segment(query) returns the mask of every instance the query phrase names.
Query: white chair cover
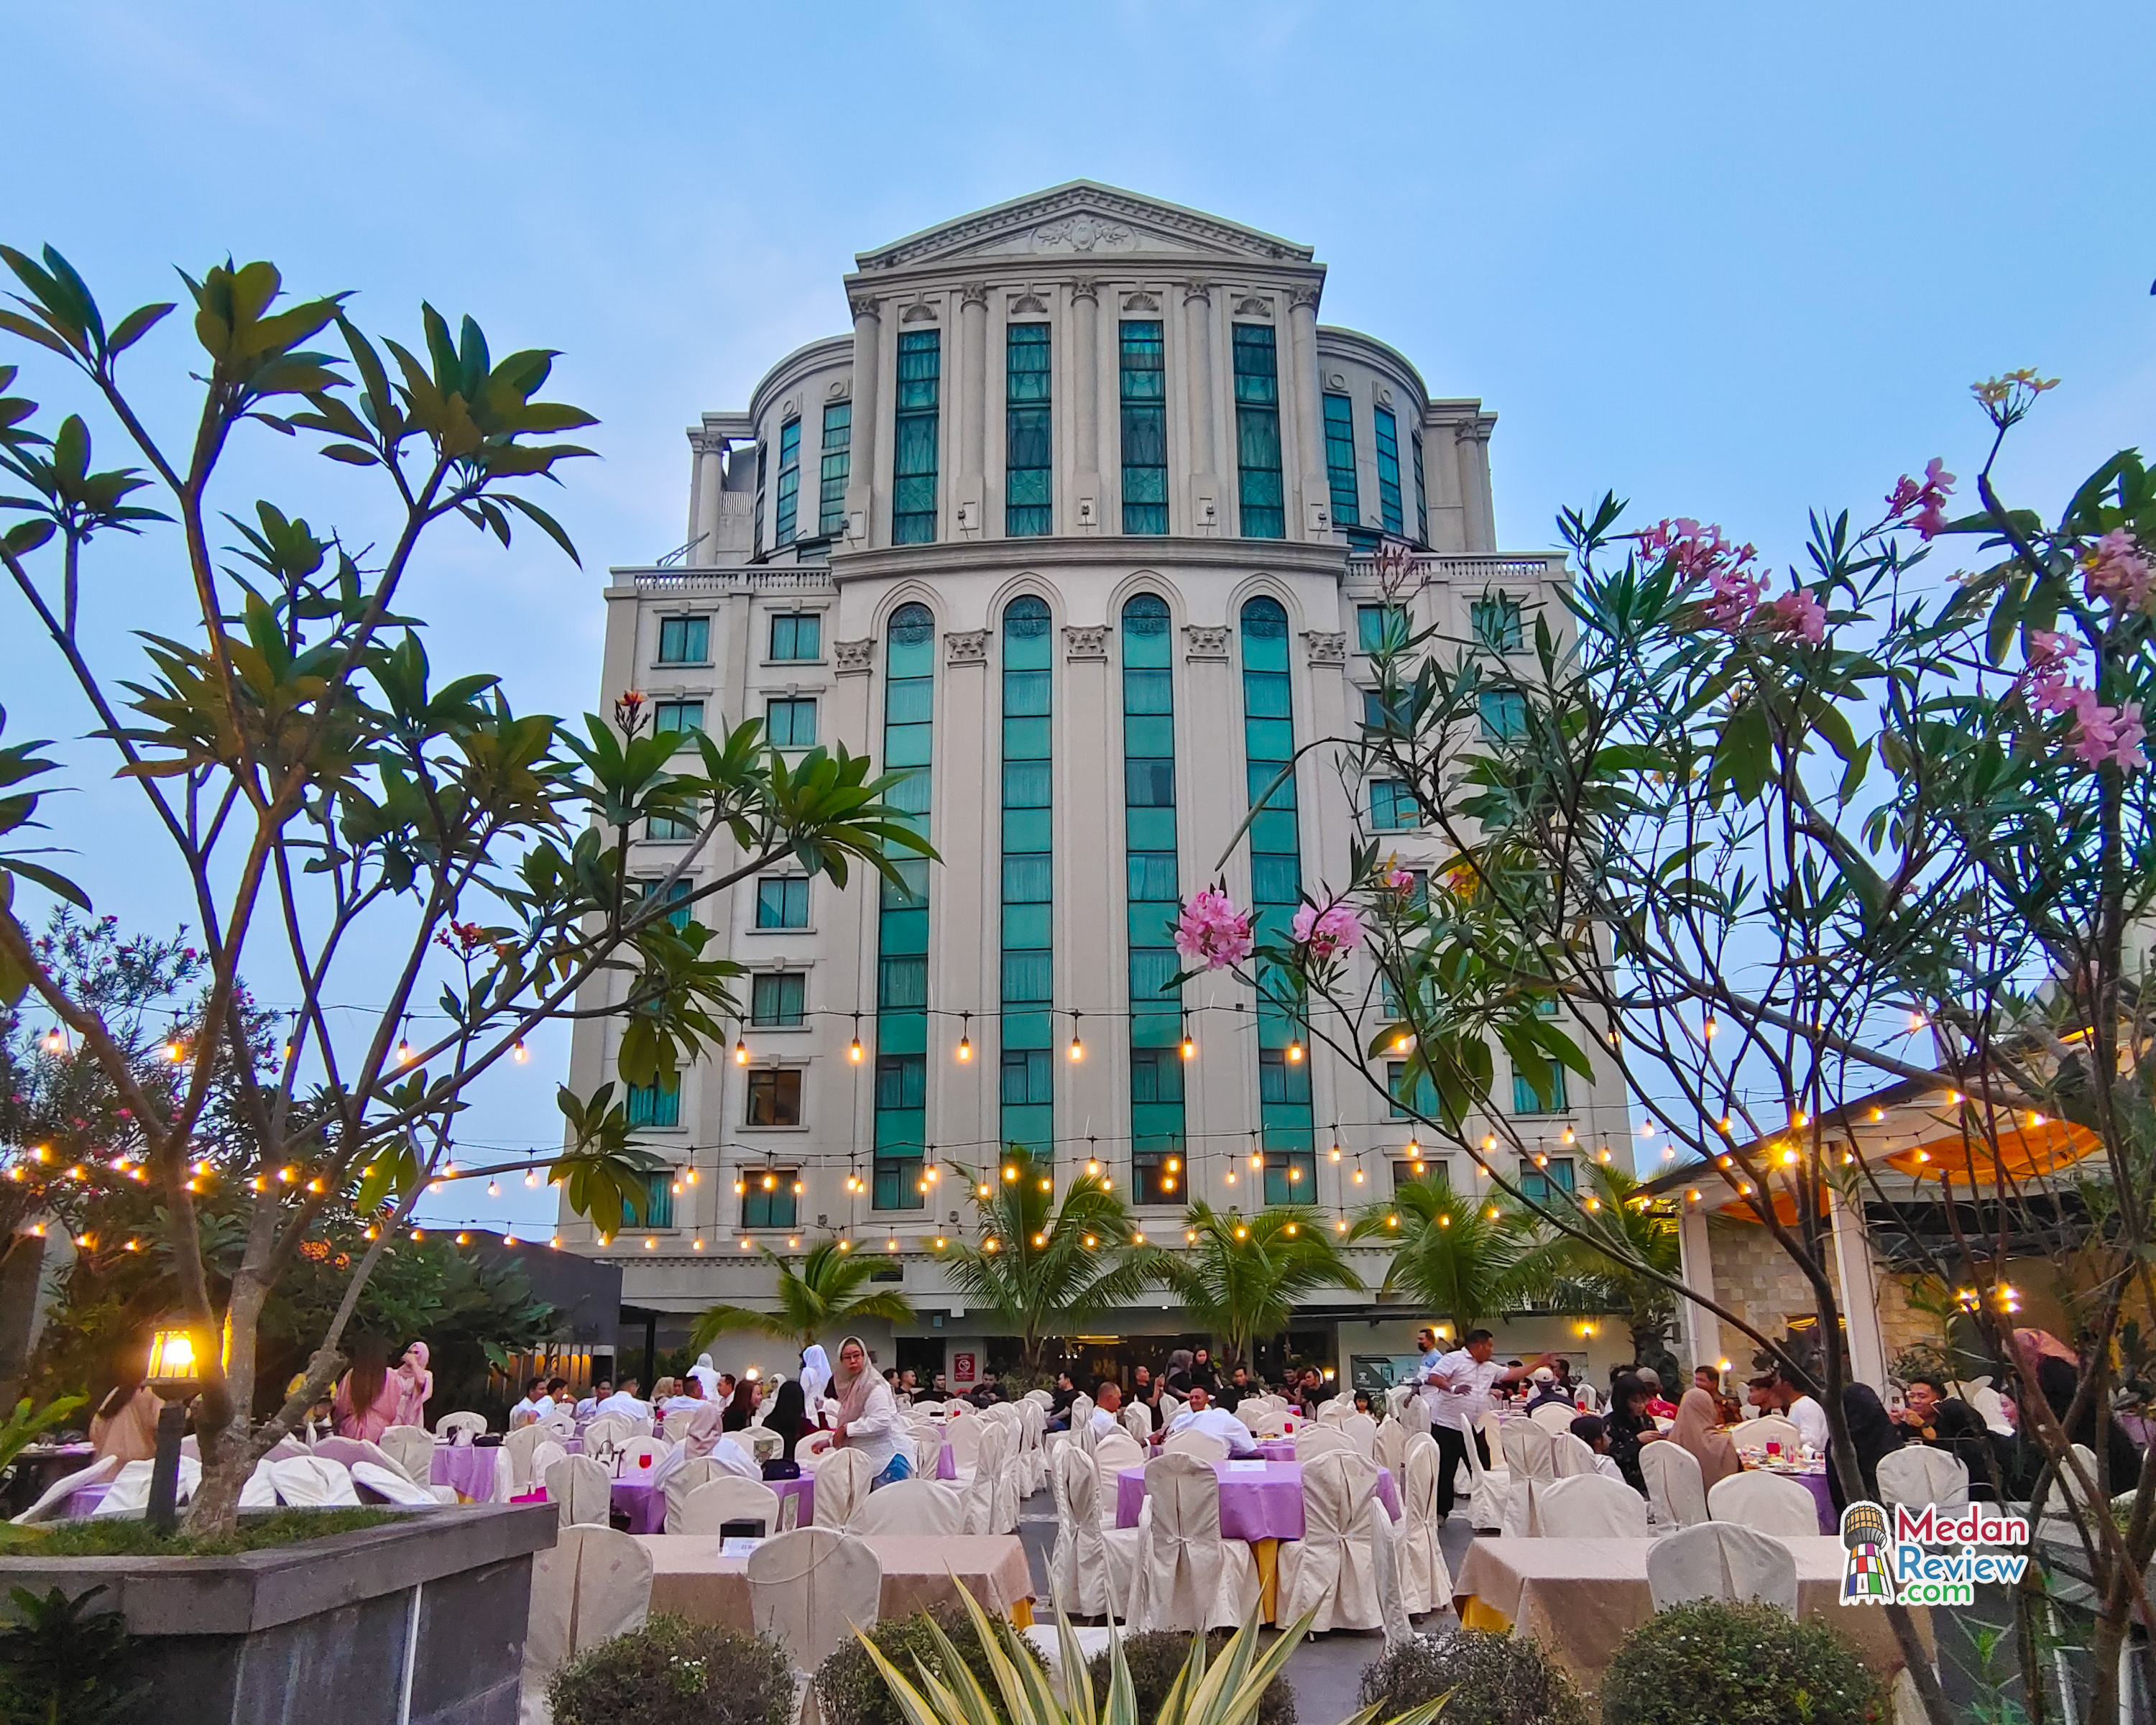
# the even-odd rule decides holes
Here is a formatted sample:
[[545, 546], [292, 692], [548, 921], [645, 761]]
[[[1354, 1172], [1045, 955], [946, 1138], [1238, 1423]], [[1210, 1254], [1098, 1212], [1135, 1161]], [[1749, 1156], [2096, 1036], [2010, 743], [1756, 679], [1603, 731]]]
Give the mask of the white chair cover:
[[74, 1493], [85, 1487], [110, 1481], [121, 1471], [122, 1465], [120, 1456], [108, 1455], [96, 1459], [89, 1466], [57, 1479], [27, 1509], [11, 1518], [14, 1525], [29, 1525], [44, 1521], [59, 1518], [62, 1508]]
[[1912, 1444], [1881, 1456], [1877, 1467], [1877, 1480], [1882, 1503], [1890, 1508], [1897, 1505], [1935, 1504], [1942, 1507], [1964, 1507], [1969, 1504], [1969, 1477], [1966, 1465], [1953, 1453], [1923, 1444]]
[[1163, 1440], [1161, 1448], [1162, 1454], [1173, 1453], [1189, 1455], [1208, 1461], [1226, 1461], [1230, 1452], [1225, 1440], [1214, 1434], [1194, 1429], [1187, 1429], [1183, 1431], [1171, 1434]]
[[[1748, 1527], [1716, 1520], [1663, 1537], [1650, 1546], [1645, 1563], [1653, 1606], [1656, 1612], [1692, 1600], [1763, 1600], [1795, 1618], [1798, 1607], [1797, 1579], [1794, 1555], [1786, 1544]], [[1717, 1483], [1717, 1491], [1737, 1479], [1753, 1476], [1738, 1476]]]
[[953, 1483], [916, 1477], [892, 1483], [872, 1492], [855, 1508], [850, 1530], [860, 1535], [958, 1535], [963, 1532], [965, 1507], [963, 1489]]
[[646, 1479], [666, 1456], [671, 1446], [662, 1440], [641, 1435], [630, 1438], [623, 1442], [611, 1469], [615, 1477], [625, 1479]]
[[1168, 1455], [1146, 1464], [1147, 1497], [1151, 1508], [1133, 1617], [1140, 1629], [1193, 1631], [1239, 1625], [1259, 1603], [1260, 1581], [1253, 1554], [1245, 1542], [1224, 1540], [1219, 1532], [1219, 1481], [1212, 1466], [1186, 1455]]
[[1573, 1538], [1645, 1538], [1649, 1532], [1646, 1503], [1630, 1486], [1597, 1473], [1556, 1480], [1537, 1486], [1537, 1532], [1540, 1536]]
[[1053, 1394], [1045, 1389], [1035, 1389], [1026, 1393], [1021, 1400], [1034, 1404], [1045, 1411], [1053, 1404]]
[[2002, 1399], [1987, 1375], [1949, 1386], [1951, 1392], [1957, 1394], [1978, 1413], [1990, 1430], [2002, 1435], [2012, 1435], [2013, 1427], [2005, 1419]]
[[323, 1455], [285, 1459], [271, 1463], [271, 1477], [279, 1500], [292, 1507], [356, 1507], [360, 1503], [350, 1471], [341, 1463]]
[[1379, 1466], [1389, 1471], [1398, 1481], [1404, 1470], [1405, 1449], [1409, 1434], [1407, 1427], [1399, 1419], [1389, 1418], [1377, 1425], [1373, 1438], [1373, 1458]]
[[1021, 1445], [1018, 1453], [1020, 1497], [1029, 1496], [1045, 1487], [1046, 1483], [1045, 1450], [1046, 1425], [1045, 1403], [1049, 1399], [1044, 1392], [1034, 1392], [1019, 1404]]
[[1102, 1471], [1104, 1478], [1111, 1482], [1116, 1473], [1129, 1467], [1142, 1466], [1149, 1457], [1146, 1446], [1124, 1430], [1119, 1429], [1097, 1437], [1094, 1450], [1095, 1457]]
[[1260, 1424], [1265, 1414], [1265, 1410], [1256, 1399], [1246, 1397], [1239, 1402], [1234, 1411], [1236, 1418], [1255, 1436], [1259, 1435]]
[[1719, 1481], [1707, 1494], [1711, 1518], [1715, 1522], [1735, 1523], [1768, 1534], [1797, 1537], [1817, 1537], [1820, 1532], [1815, 1500], [1808, 1490], [1794, 1481], [1769, 1473], [1748, 1471]]
[[662, 1486], [666, 1507], [663, 1530], [669, 1534], [687, 1531], [680, 1520], [689, 1494], [716, 1477], [736, 1477], [717, 1468], [707, 1457], [685, 1455], [680, 1464], [668, 1475]]
[[1297, 1462], [1305, 1462], [1323, 1455], [1343, 1451], [1353, 1452], [1355, 1448], [1353, 1442], [1337, 1425], [1329, 1425], [1310, 1424], [1298, 1428], [1292, 1438]]
[[588, 1455], [568, 1455], [552, 1465], [544, 1476], [547, 1497], [557, 1506], [562, 1527], [580, 1525], [608, 1527], [611, 1500], [611, 1479], [605, 1467]]
[[815, 1471], [814, 1521], [819, 1527], [840, 1530], [849, 1529], [855, 1510], [870, 1495], [875, 1469], [868, 1457], [858, 1450], [843, 1447], [833, 1450]]
[[687, 1414], [680, 1440], [692, 1454], [708, 1455], [722, 1430], [723, 1410], [713, 1404], [702, 1404]]
[[[1502, 1525], [1507, 1537], [1538, 1535], [1538, 1496], [1557, 1478], [1551, 1433], [1530, 1420], [1512, 1420], [1501, 1425], [1501, 1441], [1510, 1481]], [[1473, 1444], [1466, 1445], [1471, 1455]]]
[[475, 1436], [485, 1435], [488, 1430], [488, 1422], [483, 1415], [470, 1411], [456, 1411], [443, 1414], [437, 1420], [434, 1430], [436, 1437], [456, 1444], [470, 1444]]
[[400, 1469], [362, 1461], [352, 1465], [349, 1476], [355, 1488], [373, 1492], [387, 1502], [405, 1507], [439, 1507], [439, 1502], [429, 1488], [414, 1482]]
[[1009, 1435], [1002, 1422], [984, 1418], [975, 1422], [979, 1429], [975, 1468], [971, 1480], [965, 1483], [968, 1533], [988, 1534], [1007, 1531], [1000, 1525], [1004, 1500], [1012, 1495], [1005, 1483]]
[[1666, 1440], [1641, 1445], [1639, 1454], [1641, 1473], [1648, 1489], [1648, 1502], [1652, 1520], [1663, 1529], [1697, 1526], [1709, 1519], [1702, 1471], [1697, 1458], [1679, 1443]]
[[[723, 1474], [688, 1491], [683, 1502], [680, 1532], [716, 1536], [726, 1522], [751, 1520], [762, 1523], [767, 1538], [780, 1533], [780, 1501], [777, 1493], [767, 1486]], [[668, 1532], [678, 1531], [671, 1525], [670, 1512]]]
[[1477, 1532], [1504, 1531], [1512, 1491], [1512, 1481], [1509, 1468], [1484, 1469], [1475, 1445], [1471, 1440], [1464, 1445], [1464, 1461], [1470, 1480], [1466, 1497], [1469, 1520]]
[[864, 1541], [820, 1524], [767, 1539], [752, 1553], [746, 1564], [754, 1632], [775, 1640], [786, 1650], [799, 1681], [858, 1629], [871, 1628], [878, 1620], [881, 1573], [880, 1561]]
[[1374, 1462], [1378, 1461], [1377, 1442], [1378, 1423], [1370, 1414], [1352, 1411], [1341, 1421], [1341, 1429], [1363, 1459]]
[[569, 1409], [557, 1407], [555, 1411], [531, 1423], [547, 1433], [555, 1441], [565, 1446], [574, 1437], [576, 1430], [574, 1415]]
[[[553, 1672], [573, 1656], [642, 1626], [648, 1616], [652, 1578], [652, 1558], [636, 1539], [605, 1526], [563, 1525], [552, 1548], [533, 1553], [529, 1616], [521, 1676], [519, 1717], [522, 1725], [546, 1725], [551, 1718], [545, 1691]], [[570, 1458], [603, 1474], [587, 1457]]]
[[1395, 1552], [1400, 1598], [1404, 1610], [1413, 1616], [1450, 1609], [1453, 1597], [1452, 1581], [1442, 1550], [1438, 1512], [1440, 1453], [1435, 1440], [1424, 1432], [1409, 1438], [1404, 1445], [1404, 1466], [1394, 1475], [1400, 1482], [1403, 1517]]
[[1119, 1417], [1126, 1430], [1142, 1445], [1149, 1444], [1152, 1430], [1151, 1410], [1144, 1405], [1137, 1403], [1128, 1403], [1121, 1409]]
[[583, 1429], [583, 1455], [601, 1466], [612, 1476], [616, 1461], [623, 1448], [636, 1434], [631, 1422], [622, 1415], [607, 1414], [593, 1418]]
[[1553, 1455], [1557, 1476], [1562, 1478], [1598, 1472], [1595, 1453], [1584, 1440], [1568, 1432], [1552, 1434]]
[[1545, 1403], [1531, 1410], [1527, 1417], [1536, 1424], [1551, 1433], [1568, 1433], [1571, 1423], [1577, 1415], [1577, 1410], [1568, 1405], [1558, 1403]]
[[1113, 1492], [1104, 1491], [1103, 1477], [1096, 1461], [1073, 1445], [1065, 1445], [1050, 1461], [1050, 1478], [1059, 1527], [1050, 1561], [1050, 1597], [1060, 1609], [1071, 1615], [1129, 1619], [1149, 1518], [1142, 1510], [1140, 1527], [1127, 1529], [1114, 1527]]
[[1337, 1394], [1318, 1405], [1317, 1419], [1319, 1423], [1337, 1426], [1353, 1410], [1352, 1395]]
[[542, 1489], [547, 1471], [553, 1463], [564, 1458], [568, 1453], [562, 1445], [550, 1438], [542, 1441], [531, 1451], [530, 1473], [533, 1489]]
[[762, 1468], [735, 1440], [733, 1434], [724, 1434], [714, 1440], [705, 1456], [721, 1471], [758, 1482], [762, 1479]]
[[379, 1446], [393, 1464], [415, 1483], [424, 1486], [431, 1483], [432, 1458], [436, 1439], [422, 1427], [413, 1425], [392, 1425], [383, 1432]]
[[785, 1440], [778, 1432], [763, 1425], [754, 1424], [734, 1434], [737, 1441], [743, 1441], [750, 1454], [759, 1461], [780, 1459], [785, 1448]]
[[666, 1411], [659, 1423], [658, 1434], [669, 1441], [679, 1443], [685, 1437], [690, 1416], [697, 1409], [690, 1407], [677, 1407]]
[[[258, 1461], [248, 1481], [243, 1486], [238, 1506], [241, 1510], [266, 1510], [276, 1508], [278, 1502], [272, 1466], [273, 1460], [283, 1460], [288, 1457], [274, 1455], [274, 1452]], [[454, 1501], [455, 1494], [452, 1489], [449, 1492], [449, 1501]], [[439, 1494], [430, 1487], [430, 1498]]]
[[1779, 1442], [1784, 1454], [1794, 1455], [1802, 1440], [1795, 1424], [1784, 1416], [1770, 1414], [1738, 1424], [1730, 1433], [1739, 1451], [1748, 1455], [1764, 1455], [1768, 1442]]
[[535, 1477], [543, 1478], [543, 1474], [535, 1474], [533, 1458], [540, 1445], [551, 1442], [562, 1448], [545, 1425], [534, 1422], [508, 1433], [500, 1447], [509, 1460], [511, 1494], [521, 1494], [532, 1490]]
[[955, 1478], [962, 1484], [971, 1484], [977, 1472], [980, 1449], [984, 1435], [991, 1429], [990, 1424], [977, 1416], [968, 1415], [951, 1419], [942, 1436], [952, 1452]]
[[1278, 1548], [1278, 1617], [1289, 1621], [1313, 1609], [1312, 1630], [1385, 1629], [1389, 1640], [1406, 1634], [1394, 1569], [1391, 1521], [1376, 1497], [1377, 1466], [1350, 1449], [1326, 1454], [1303, 1466], [1301, 1484], [1306, 1532], [1300, 1540], [1282, 1540]]

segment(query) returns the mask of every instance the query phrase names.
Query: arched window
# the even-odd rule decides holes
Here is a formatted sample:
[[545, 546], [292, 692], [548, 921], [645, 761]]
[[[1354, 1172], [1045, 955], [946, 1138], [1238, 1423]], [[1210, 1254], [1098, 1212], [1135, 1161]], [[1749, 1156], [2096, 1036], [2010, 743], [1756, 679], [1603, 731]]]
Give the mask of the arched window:
[[1044, 601], [1029, 596], [1012, 600], [1003, 614], [1000, 1123], [1002, 1142], [1024, 1144], [1044, 1163], [1052, 1158], [1054, 1147], [1053, 892], [1051, 713], [1053, 656], [1050, 612]]
[[1163, 988], [1181, 967], [1172, 941], [1179, 898], [1172, 638], [1169, 608], [1159, 596], [1143, 593], [1126, 602], [1122, 618], [1132, 1127], [1132, 1189], [1137, 1204], [1181, 1204], [1188, 1201], [1181, 995]]
[[[916, 1209], [923, 1207], [929, 931], [928, 861], [915, 857], [894, 863], [899, 882], [880, 882], [875, 1083], [873, 1204], [877, 1209]], [[895, 612], [886, 631], [883, 770], [907, 774], [888, 792], [888, 799], [918, 833], [929, 833], [934, 695], [935, 620], [926, 606], [911, 603]]]

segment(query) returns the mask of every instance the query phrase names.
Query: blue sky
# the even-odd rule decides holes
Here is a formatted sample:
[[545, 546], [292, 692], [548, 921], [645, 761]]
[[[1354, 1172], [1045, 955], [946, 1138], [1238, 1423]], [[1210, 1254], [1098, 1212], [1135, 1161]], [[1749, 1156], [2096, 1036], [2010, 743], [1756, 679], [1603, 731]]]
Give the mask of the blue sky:
[[[702, 408], [737, 407], [776, 357], [846, 323], [839, 279], [856, 250], [1040, 186], [1091, 176], [1311, 242], [1331, 270], [1323, 316], [1401, 347], [1439, 394], [1479, 396], [1502, 416], [1491, 454], [1504, 547], [1547, 547], [1554, 510], [1614, 487], [1647, 515], [1697, 514], [1786, 555], [1815, 503], [1870, 510], [1897, 474], [1938, 454], [1966, 475], [1981, 443], [1969, 382], [2025, 363], [2064, 379], [2003, 468], [2009, 493], [2049, 507], [2105, 454], [2144, 439], [2156, 357], [2156, 234], [2143, 162], [2147, 105], [2130, 95], [2156, 30], [2146, 6], [1207, 5], [694, 7], [78, 4], [0, 8], [0, 60], [14, 136], [0, 239], [64, 249], [113, 307], [172, 293], [172, 266], [267, 256], [303, 291], [354, 288], [362, 322], [409, 338], [420, 299], [480, 318], [494, 344], [562, 349], [552, 393], [598, 413], [599, 461], [578, 464], [557, 511], [584, 552], [581, 572], [542, 543], [445, 538], [418, 588], [438, 666], [502, 670], [520, 707], [573, 713], [593, 704], [604, 566], [651, 559], [685, 537], [687, 424]], [[116, 839], [139, 817], [89, 770], [67, 819], [95, 819], [105, 835], [74, 866], [104, 910], [155, 927], [184, 914]], [[235, 455], [233, 508], [266, 494], [321, 521], [365, 528], [346, 476], [264, 439]], [[0, 693], [18, 735], [76, 736], [88, 721], [16, 608], [0, 626]], [[90, 614], [107, 647], [167, 614], [171, 567], [148, 546], [121, 550], [90, 585]], [[516, 1145], [551, 1138], [564, 1038], [488, 1091], [475, 1136]], [[174, 424], [184, 344], [178, 330], [144, 347], [145, 396]], [[461, 1194], [443, 1214], [542, 1217], [549, 1206], [512, 1181], [499, 1204]], [[51, 372], [27, 366], [31, 393], [64, 398]]]

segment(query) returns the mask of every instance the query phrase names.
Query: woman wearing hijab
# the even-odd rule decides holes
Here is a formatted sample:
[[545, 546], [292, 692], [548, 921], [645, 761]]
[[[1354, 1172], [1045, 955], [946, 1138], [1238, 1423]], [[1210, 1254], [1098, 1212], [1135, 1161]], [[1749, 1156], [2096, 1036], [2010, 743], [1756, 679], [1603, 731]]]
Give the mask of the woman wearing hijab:
[[701, 1385], [703, 1399], [716, 1404], [720, 1400], [719, 1374], [713, 1365], [711, 1354], [705, 1353], [701, 1354], [696, 1364], [686, 1373]]
[[153, 1459], [156, 1451], [157, 1431], [162, 1405], [162, 1399], [139, 1378], [116, 1385], [100, 1404], [90, 1424], [90, 1435], [95, 1461], [115, 1455], [123, 1463]]
[[[1876, 1501], [1879, 1497], [1876, 1467], [1882, 1456], [1900, 1446], [1902, 1440], [1876, 1393], [1866, 1384], [1851, 1384], [1843, 1389], [1843, 1408], [1865, 1495]], [[1827, 1454], [1829, 1486], [1833, 1505], [1837, 1514], [1846, 1507], [1846, 1496], [1842, 1485], [1834, 1443], [1830, 1437]]]
[[1704, 1389], [1695, 1387], [1686, 1390], [1667, 1436], [1691, 1454], [1700, 1465], [1704, 1488], [1709, 1490], [1721, 1480], [1743, 1470], [1743, 1464], [1731, 1436], [1720, 1427], [1719, 1411], [1715, 1397]]
[[809, 1412], [820, 1417], [820, 1408], [833, 1381], [833, 1372], [828, 1355], [821, 1344], [812, 1343], [802, 1352], [798, 1378], [806, 1406]]
[[855, 1450], [867, 1457], [875, 1469], [871, 1489], [909, 1477], [911, 1471], [899, 1443], [901, 1420], [891, 1388], [870, 1365], [865, 1344], [856, 1337], [849, 1336], [840, 1344], [835, 1385], [840, 1409], [834, 1429], [834, 1444]]
[[401, 1393], [392, 1381], [384, 1345], [374, 1337], [363, 1336], [356, 1339], [351, 1348], [352, 1366], [336, 1385], [331, 1401], [332, 1421], [336, 1435], [376, 1444], [395, 1420]]
[[[2038, 1356], [2035, 1371], [2038, 1388], [2056, 1420], [2064, 1423], [2079, 1389], [2079, 1367], [2048, 1353]], [[2130, 1438], [2114, 1419], [2105, 1422], [2104, 1474], [2109, 1491], [2114, 1495], [2133, 1489], [2140, 1476], [2141, 1455]], [[2046, 1452], [2031, 1418], [2020, 1420], [2011, 1451], [2012, 1495], [2027, 1498], [2044, 1465]], [[2096, 1411], [2093, 1399], [2066, 1431], [2069, 1440], [2096, 1452]]]
[[398, 1404], [393, 1423], [426, 1429], [426, 1405], [434, 1390], [434, 1378], [429, 1367], [430, 1354], [427, 1343], [415, 1341], [409, 1346], [394, 1373]]
[[1651, 1394], [1648, 1386], [1636, 1374], [1620, 1373], [1613, 1384], [1609, 1411], [1604, 1422], [1609, 1442], [1609, 1455], [1615, 1461], [1626, 1482], [1644, 1497], [1648, 1495], [1638, 1456], [1642, 1444], [1662, 1438], [1646, 1408]]

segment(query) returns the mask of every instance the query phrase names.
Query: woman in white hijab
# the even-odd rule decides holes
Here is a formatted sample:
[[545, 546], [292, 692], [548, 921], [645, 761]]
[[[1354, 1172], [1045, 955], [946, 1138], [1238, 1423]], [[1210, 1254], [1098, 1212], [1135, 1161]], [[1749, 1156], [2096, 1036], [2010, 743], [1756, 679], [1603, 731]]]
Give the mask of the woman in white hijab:
[[719, 1374], [713, 1366], [711, 1355], [706, 1353], [701, 1354], [696, 1364], [689, 1369], [688, 1375], [696, 1378], [701, 1386], [705, 1399], [716, 1404], [721, 1399], [718, 1393]]
[[819, 1404], [833, 1380], [832, 1368], [825, 1351], [820, 1344], [812, 1343], [802, 1353], [798, 1378], [810, 1418], [817, 1417]]
[[840, 1405], [833, 1442], [859, 1451], [869, 1459], [874, 1470], [870, 1489], [907, 1478], [911, 1470], [899, 1445], [901, 1419], [891, 1389], [870, 1363], [864, 1343], [851, 1335], [840, 1343], [836, 1385]]

